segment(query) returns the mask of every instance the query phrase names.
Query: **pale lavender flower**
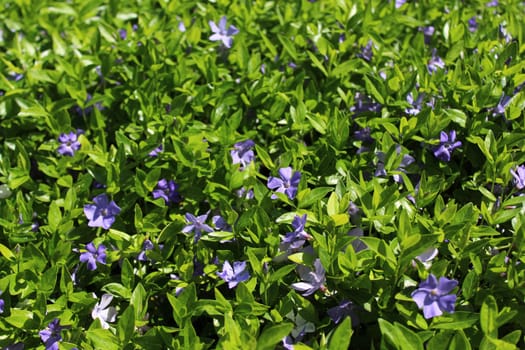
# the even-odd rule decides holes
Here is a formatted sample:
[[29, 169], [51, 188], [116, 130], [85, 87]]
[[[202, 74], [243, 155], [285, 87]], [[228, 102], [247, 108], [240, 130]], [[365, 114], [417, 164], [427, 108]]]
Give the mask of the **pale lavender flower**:
[[487, 3], [486, 2], [486, 7], [497, 7], [499, 5], [499, 1], [498, 0], [494, 0], [492, 1], [491, 1]]
[[121, 40], [125, 40], [127, 37], [127, 30], [125, 29], [121, 29], [118, 31], [119, 35], [119, 36]]
[[97, 302], [91, 313], [93, 320], [99, 319], [100, 322], [103, 329], [110, 329], [110, 326], [108, 322], [116, 322], [117, 311], [115, 307], [109, 305], [113, 299], [113, 295], [109, 294], [103, 294], [101, 298], [100, 302]]
[[367, 45], [361, 48], [361, 53], [358, 54], [357, 57], [361, 58], [369, 62], [370, 62], [373, 56], [372, 48], [373, 44], [373, 41], [371, 40], [370, 39], [367, 43]]
[[159, 145], [158, 147], [154, 149], [150, 152], [149, 153], [148, 155], [152, 157], [156, 157], [157, 156], [161, 153], [163, 152], [163, 145]]
[[[1, 315], [4, 311], [5, 301], [2, 299], [0, 299], [0, 313]], [[2, 293], [2, 291], [0, 291], [0, 296]]]
[[142, 250], [137, 257], [138, 262], [139, 261], [148, 261], [149, 259], [146, 254], [148, 250], [152, 250], [154, 249], [154, 245], [151, 240], [147, 239], [143, 242]]
[[291, 285], [294, 289], [298, 291], [303, 292], [302, 296], [308, 296], [314, 293], [319, 289], [323, 291], [327, 288], [323, 285], [326, 281], [325, 274], [325, 270], [320, 261], [320, 259], [316, 259], [314, 262], [315, 271], [310, 268], [303, 265], [298, 265], [297, 270], [303, 282], [298, 282]]
[[474, 32], [477, 31], [478, 27], [478, 24], [476, 20], [476, 16], [472, 16], [468, 21], [468, 28], [470, 32]]
[[423, 100], [426, 94], [422, 93], [418, 94], [418, 98], [414, 101], [413, 95], [410, 91], [406, 98], [407, 102], [412, 106], [410, 107], [405, 109], [405, 113], [409, 115], [413, 115], [413, 116], [417, 115], [421, 112], [423, 105]]
[[255, 155], [252, 149], [256, 144], [251, 140], [249, 139], [244, 141], [236, 143], [233, 150], [230, 151], [232, 159], [232, 164], [241, 164], [241, 169], [246, 168], [250, 163], [254, 161]]
[[420, 31], [423, 33], [424, 37], [424, 42], [426, 45], [430, 45], [432, 37], [433, 37], [435, 30], [436, 29], [432, 26], [427, 26], [425, 27], [420, 27]]
[[401, 7], [405, 4], [407, 0], [395, 0], [395, 8], [397, 9]]
[[412, 292], [411, 296], [421, 310], [422, 308], [424, 316], [427, 319], [442, 315], [444, 312], [453, 313], [455, 308], [455, 304], [457, 296], [454, 294], [448, 294], [458, 285], [458, 281], [445, 278], [446, 277], [439, 277], [439, 282], [433, 274], [430, 274], [426, 281], [421, 282], [418, 289]]
[[427, 68], [429, 73], [431, 74], [435, 72], [439, 69], [443, 69], [445, 67], [445, 63], [437, 54], [437, 50], [433, 48], [432, 55], [432, 56], [428, 63]]
[[292, 222], [292, 228], [295, 230], [287, 233], [283, 239], [281, 243], [280, 249], [283, 251], [294, 251], [301, 248], [307, 240], [313, 238], [307, 233], [304, 230], [307, 220], [307, 215], [305, 214], [302, 216], [295, 216]]
[[335, 324], [337, 324], [349, 316], [351, 319], [352, 327], [357, 327], [359, 324], [359, 320], [355, 311], [356, 307], [351, 301], [347, 300], [343, 300], [339, 305], [331, 308], [326, 311]]
[[[301, 177], [301, 173], [298, 171], [293, 172], [292, 167], [288, 167], [284, 168], [279, 168], [279, 173], [280, 179], [272, 176], [268, 177], [267, 187], [280, 193], [285, 193], [289, 199], [293, 200], [296, 196]], [[279, 198], [274, 194], [270, 197], [273, 199]]]
[[219, 215], [216, 215], [212, 217], [212, 222], [216, 229], [220, 231], [232, 232], [232, 228], [226, 221], [223, 217]]
[[[426, 269], [430, 268], [432, 263], [431, 263], [433, 259], [437, 256], [439, 252], [438, 249], [434, 248], [435, 247], [430, 247], [422, 253], [415, 257], [415, 259], [421, 262]], [[416, 262], [414, 260], [413, 263], [412, 263], [414, 267], [416, 266]]]
[[250, 278], [249, 272], [246, 269], [246, 262], [235, 261], [232, 268], [230, 263], [226, 260], [223, 265], [223, 269], [222, 272], [217, 272], [217, 275], [223, 279], [224, 281], [228, 283], [228, 287], [231, 289], [237, 286], [237, 284], [246, 281]]
[[453, 130], [448, 133], [441, 131], [440, 136], [440, 143], [438, 146], [434, 147], [433, 152], [436, 158], [442, 161], [446, 162], [450, 162], [452, 151], [462, 145], [461, 141], [456, 141], [456, 132]]
[[74, 132], [67, 133], [69, 134], [63, 133], [61, 134], [58, 139], [61, 144], [59, 146], [57, 150], [59, 154], [66, 156], [72, 156], [81, 148], [81, 144], [78, 140], [78, 135]]
[[100, 244], [97, 249], [93, 243], [94, 242], [90, 242], [85, 247], [87, 251], [83, 253], [81, 253], [80, 258], [80, 262], [86, 262], [88, 270], [93, 271], [97, 269], [97, 262], [104, 265], [106, 264], [106, 247], [102, 244]]
[[494, 116], [504, 115], [506, 108], [509, 104], [511, 100], [511, 96], [508, 96], [504, 93], [503, 93], [497, 105], [491, 109], [493, 117]]
[[109, 229], [115, 221], [115, 216], [119, 214], [121, 210], [114, 201], [109, 201], [109, 200], [106, 194], [101, 194], [93, 198], [93, 202], [96, 204], [86, 204], [84, 207], [84, 212], [89, 221], [87, 226], [94, 227], [101, 227], [105, 229]]
[[499, 33], [502, 38], [504, 38], [505, 42], [508, 43], [511, 41], [512, 41], [512, 37], [510, 34], [502, 24], [500, 24], [499, 27]]
[[215, 231], [208, 225], [204, 223], [208, 219], [208, 214], [201, 215], [197, 217], [187, 212], [185, 215], [186, 220], [189, 224], [182, 229], [182, 232], [185, 233], [194, 232], [194, 244], [199, 240], [201, 236], [203, 231], [206, 232], [211, 232]]
[[231, 48], [233, 41], [233, 36], [239, 33], [239, 30], [235, 26], [231, 25], [226, 29], [227, 21], [226, 15], [220, 19], [218, 27], [213, 21], [209, 21], [210, 27], [213, 33], [208, 40], [215, 41], [222, 41], [222, 44], [227, 48]]
[[513, 178], [513, 182], [515, 186], [518, 190], [522, 190], [525, 186], [525, 166], [521, 165], [515, 168], [515, 170], [511, 169], [510, 172], [512, 174]]
[[46, 350], [58, 350], [59, 346], [58, 342], [62, 340], [61, 332], [64, 327], [60, 326], [60, 319], [56, 318], [50, 323], [49, 323], [47, 328], [39, 332], [40, 337], [45, 346]]
[[246, 188], [245, 187], [241, 187], [240, 189], [236, 191], [236, 195], [240, 198], [245, 198], [243, 199], [249, 200], [254, 198], [254, 194], [253, 189], [246, 190]]
[[152, 193], [153, 198], [156, 199], [160, 198], [164, 199], [164, 200], [167, 205], [180, 202], [182, 199], [180, 196], [178, 191], [179, 185], [172, 180], [167, 181], [166, 179], [159, 180], [155, 190]]
[[178, 25], [178, 30], [181, 32], [186, 32], [186, 28], [184, 22], [182, 21], [180, 21]]

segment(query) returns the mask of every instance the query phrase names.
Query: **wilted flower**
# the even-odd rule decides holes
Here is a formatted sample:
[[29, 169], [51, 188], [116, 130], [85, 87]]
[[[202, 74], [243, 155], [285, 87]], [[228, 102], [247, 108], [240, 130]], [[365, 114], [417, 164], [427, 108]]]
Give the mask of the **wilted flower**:
[[189, 213], [186, 213], [185, 216], [186, 219], [189, 224], [182, 229], [182, 233], [188, 233], [192, 231], [194, 232], [194, 244], [199, 240], [201, 236], [203, 231], [206, 232], [211, 232], [215, 231], [208, 225], [204, 223], [208, 219], [208, 214], [201, 215], [197, 217]]
[[213, 32], [209, 39], [212, 41], [222, 41], [223, 45], [227, 48], [231, 48], [233, 41], [233, 36], [237, 34], [239, 31], [235, 26], [231, 25], [226, 29], [227, 19], [225, 15], [220, 19], [218, 27], [213, 21], [209, 21], [210, 28]]
[[456, 132], [453, 130], [448, 133], [441, 131], [440, 136], [440, 143], [438, 146], [434, 147], [433, 152], [436, 158], [442, 161], [446, 162], [450, 161], [453, 150], [461, 146], [462, 145], [461, 141], [456, 141]]
[[60, 326], [60, 319], [56, 318], [50, 323], [49, 323], [47, 328], [39, 332], [40, 337], [45, 346], [46, 350], [58, 350], [59, 346], [58, 342], [62, 340], [61, 332], [64, 327]]
[[301, 248], [304, 244], [306, 240], [311, 239], [310, 235], [304, 231], [307, 219], [307, 215], [305, 214], [302, 216], [295, 216], [292, 222], [292, 227], [295, 231], [288, 232], [281, 242], [281, 250], [285, 251], [294, 250]]
[[93, 202], [96, 204], [86, 204], [84, 207], [84, 212], [89, 221], [87, 226], [94, 227], [101, 227], [105, 229], [109, 229], [115, 221], [115, 216], [119, 214], [121, 210], [114, 201], [109, 201], [109, 200], [106, 194], [101, 194], [93, 198]]
[[228, 283], [228, 287], [231, 289], [237, 286], [238, 283], [243, 282], [249, 279], [250, 277], [249, 273], [246, 269], [246, 262], [241, 262], [239, 261], [233, 262], [233, 268], [227, 260], [223, 263], [223, 268], [222, 272], [217, 272], [218, 276], [222, 278], [226, 282]]
[[515, 170], [511, 169], [510, 172], [512, 175], [514, 179], [513, 180], [515, 186], [518, 190], [522, 190], [525, 186], [525, 166], [521, 165], [515, 168]]
[[93, 310], [91, 315], [94, 320], [99, 319], [103, 329], [109, 329], [110, 325], [107, 322], [116, 322], [117, 311], [115, 307], [109, 306], [114, 296], [110, 294], [103, 294], [100, 302], [97, 302]]
[[138, 261], [148, 261], [149, 259], [146, 254], [146, 252], [149, 250], [153, 250], [154, 248], [154, 244], [149, 239], [145, 239], [143, 243], [142, 249], [137, 258]]
[[102, 243], [96, 248], [92, 241], [86, 245], [86, 251], [80, 255], [80, 262], [86, 262], [88, 270], [93, 271], [97, 269], [97, 262], [101, 264], [106, 264], [106, 248]]
[[458, 285], [458, 281], [445, 278], [446, 277], [439, 277], [439, 282], [433, 274], [430, 274], [426, 281], [420, 283], [419, 288], [412, 292], [411, 296], [421, 310], [423, 308], [423, 314], [426, 319], [442, 315], [444, 311], [449, 313], [453, 313], [457, 296], [454, 294], [448, 294]]
[[337, 324], [345, 318], [349, 316], [351, 317], [352, 326], [355, 327], [359, 324], [359, 320], [355, 312], [355, 305], [351, 301], [347, 300], [343, 300], [339, 305], [328, 309], [327, 313], [333, 321], [333, 322]]
[[73, 156], [75, 152], [79, 150], [81, 146], [80, 142], [78, 140], [78, 134], [82, 133], [80, 130], [76, 132], [71, 132], [67, 134], [63, 133], [60, 135], [58, 139], [61, 143], [58, 148], [58, 153], [65, 156]]
[[[292, 167], [288, 167], [284, 168], [280, 168], [278, 172], [279, 172], [280, 179], [272, 176], [268, 177], [267, 187], [281, 193], [285, 193], [289, 199], [293, 200], [296, 196], [301, 177], [301, 173], [298, 171], [293, 172]], [[274, 194], [270, 198], [275, 199], [278, 197]]]
[[245, 168], [253, 161], [255, 157], [254, 153], [252, 149], [255, 145], [255, 144], [252, 140], [248, 139], [248, 140], [236, 143], [230, 153], [232, 158], [232, 164], [241, 164], [241, 169]]
[[432, 55], [432, 56], [428, 63], [427, 68], [429, 73], [431, 74], [435, 72], [439, 69], [444, 69], [445, 65], [444, 61], [437, 55], [437, 50], [433, 48]]
[[316, 259], [314, 262], [315, 271], [310, 268], [303, 265], [298, 265], [297, 270], [303, 282], [293, 283], [292, 288], [301, 292], [305, 292], [301, 295], [308, 296], [312, 294], [318, 290], [318, 289], [325, 290], [324, 284], [326, 281], [325, 274], [325, 270], [321, 264], [320, 259]]
[[166, 204], [177, 203], [182, 200], [178, 192], [179, 185], [172, 180], [167, 181], [166, 179], [162, 179], [158, 181], [156, 188], [152, 193], [154, 199], [163, 198]]

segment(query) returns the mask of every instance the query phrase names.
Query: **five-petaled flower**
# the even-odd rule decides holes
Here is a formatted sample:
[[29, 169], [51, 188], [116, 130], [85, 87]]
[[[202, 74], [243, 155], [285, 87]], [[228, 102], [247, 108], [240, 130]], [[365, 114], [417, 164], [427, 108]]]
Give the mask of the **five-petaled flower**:
[[231, 289], [237, 286], [238, 283], [243, 282], [249, 279], [250, 277], [249, 273], [246, 269], [246, 262], [242, 262], [238, 261], [233, 262], [233, 268], [230, 263], [226, 260], [223, 265], [223, 269], [222, 272], [217, 272], [218, 276], [222, 278], [226, 282], [228, 283], [228, 287]]
[[302, 247], [306, 240], [311, 239], [310, 235], [304, 231], [307, 219], [307, 215], [305, 214], [302, 216], [295, 216], [292, 222], [292, 228], [295, 230], [287, 233], [283, 239], [281, 243], [280, 249], [284, 251], [293, 251], [298, 249]]
[[456, 141], [456, 132], [453, 130], [448, 133], [441, 131], [440, 136], [440, 143], [438, 146], [434, 147], [433, 152], [436, 158], [442, 161], [446, 162], [450, 161], [453, 150], [461, 146], [462, 145], [461, 141]]
[[316, 259], [314, 262], [315, 271], [310, 268], [303, 265], [298, 265], [297, 270], [303, 282], [292, 283], [292, 287], [296, 290], [303, 292], [302, 296], [308, 296], [314, 293], [319, 289], [323, 291], [326, 289], [324, 285], [326, 281], [325, 274], [325, 270], [320, 261], [320, 259]]
[[51, 322], [49, 323], [47, 328], [39, 332], [40, 337], [45, 346], [46, 350], [58, 350], [59, 346], [58, 342], [62, 340], [61, 332], [64, 327], [60, 326], [60, 321], [57, 317]]
[[156, 188], [152, 193], [154, 199], [163, 198], [166, 204], [177, 203], [182, 200], [178, 192], [179, 185], [172, 180], [162, 179], [158, 181]]
[[182, 230], [183, 233], [188, 233], [192, 231], [194, 232], [194, 244], [199, 240], [201, 236], [203, 231], [206, 232], [212, 232], [214, 231], [210, 226], [204, 223], [208, 217], [208, 213], [206, 214], [195, 217], [195, 216], [189, 213], [186, 213], [185, 216], [186, 219], [189, 224], [185, 226]]
[[423, 314], [426, 319], [442, 315], [444, 312], [453, 313], [457, 296], [454, 294], [450, 294], [454, 288], [458, 285], [458, 281], [450, 279], [441, 276], [438, 281], [436, 277], [431, 273], [427, 279], [419, 284], [419, 288], [412, 292], [411, 296], [421, 310], [423, 308]]
[[522, 190], [525, 186], [525, 166], [523, 165], [519, 165], [515, 170], [511, 169], [510, 171], [514, 179], [513, 180], [515, 186], [518, 190]]
[[97, 249], [93, 243], [93, 242], [86, 244], [86, 251], [80, 255], [80, 261], [87, 263], [88, 270], [93, 271], [97, 269], [97, 262], [101, 264], [106, 264], [106, 247], [102, 244], [100, 244]]
[[99, 303], [98, 301], [92, 311], [92, 317], [94, 320], [99, 319], [100, 322], [103, 329], [109, 329], [110, 325], [109, 326], [108, 322], [115, 322], [117, 314], [117, 311], [115, 307], [109, 306], [114, 296], [110, 294], [103, 294]]
[[255, 157], [254, 153], [252, 149], [255, 145], [255, 144], [252, 140], [248, 139], [248, 140], [236, 143], [230, 153], [232, 158], [232, 164], [241, 164], [241, 170], [245, 168], [253, 161]]
[[[278, 172], [279, 172], [280, 179], [272, 176], [268, 177], [267, 187], [281, 193], [285, 193], [289, 199], [293, 200], [296, 196], [301, 177], [301, 173], [298, 171], [293, 172], [292, 167], [288, 167], [284, 168], [280, 168]], [[270, 197], [273, 199], [279, 198], [274, 194]]]
[[115, 216], [119, 214], [121, 210], [114, 201], [109, 201], [109, 200], [106, 194], [101, 194], [93, 198], [93, 202], [96, 204], [86, 204], [84, 207], [84, 212], [89, 221], [87, 226], [94, 227], [101, 227], [105, 229], [109, 229], [115, 221]]
[[432, 55], [432, 56], [428, 63], [427, 68], [429, 73], [431, 74], [435, 72], [439, 69], [443, 69], [445, 67], [445, 63], [437, 54], [437, 50], [433, 48]]
[[235, 26], [231, 25], [227, 28], [226, 26], [227, 20], [226, 16], [224, 16], [220, 19], [218, 27], [213, 21], [209, 21], [210, 28], [213, 32], [209, 39], [212, 41], [222, 41], [222, 44], [227, 48], [231, 48], [233, 41], [233, 36], [238, 34], [239, 30]]
[[65, 156], [72, 156], [81, 148], [81, 144], [78, 140], [78, 135], [84, 132], [79, 129], [77, 133], [73, 132], [69, 132], [68, 134], [64, 133], [61, 134], [58, 139], [61, 143], [58, 148], [58, 153]]

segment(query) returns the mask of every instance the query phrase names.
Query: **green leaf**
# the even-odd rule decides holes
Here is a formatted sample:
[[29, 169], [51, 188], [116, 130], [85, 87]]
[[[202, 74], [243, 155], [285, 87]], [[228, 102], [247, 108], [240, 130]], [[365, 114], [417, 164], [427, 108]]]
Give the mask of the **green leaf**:
[[498, 330], [497, 320], [498, 314], [498, 308], [497, 303], [495, 299], [492, 295], [488, 295], [485, 299], [481, 307], [480, 316], [480, 322], [481, 328], [484, 334], [488, 336], [493, 338], [497, 338]]
[[276, 348], [276, 345], [280, 343], [284, 337], [286, 337], [292, 330], [294, 326], [292, 323], [283, 323], [271, 326], [264, 329], [259, 337], [257, 341], [257, 345], [256, 350], [271, 350]]
[[302, 196], [298, 196], [298, 207], [301, 208], [306, 208], [320, 201], [321, 199], [325, 197], [327, 193], [333, 191], [333, 188], [329, 187], [318, 187], [306, 193], [306, 195]]
[[121, 346], [127, 345], [133, 335], [135, 331], [135, 312], [133, 306], [129, 305], [119, 318], [117, 329], [117, 334], [120, 341]]
[[353, 331], [351, 324], [351, 320], [350, 317], [346, 317], [342, 322], [335, 330], [330, 337], [328, 345], [328, 349], [348, 349], [349, 347]]
[[90, 343], [94, 346], [95, 349], [116, 350], [122, 349], [119, 344], [118, 338], [108, 330], [102, 329], [90, 329], [85, 332], [86, 337]]

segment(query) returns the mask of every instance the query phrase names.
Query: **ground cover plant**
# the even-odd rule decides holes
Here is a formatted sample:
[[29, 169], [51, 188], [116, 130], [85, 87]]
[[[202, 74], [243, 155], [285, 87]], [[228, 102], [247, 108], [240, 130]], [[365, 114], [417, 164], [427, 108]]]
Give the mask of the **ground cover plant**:
[[44, 1], [2, 0], [0, 18], [0, 349], [348, 349], [525, 349], [525, 169], [524, 68], [525, 4], [520, 1], [399, 0], [239, 1]]

